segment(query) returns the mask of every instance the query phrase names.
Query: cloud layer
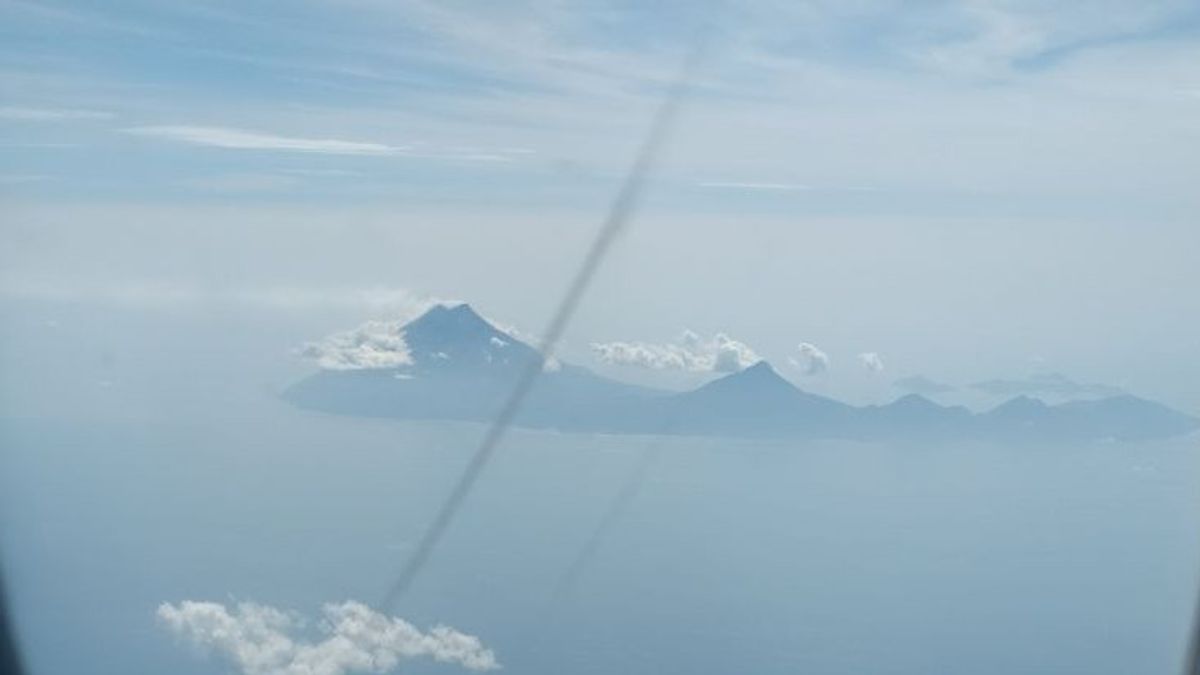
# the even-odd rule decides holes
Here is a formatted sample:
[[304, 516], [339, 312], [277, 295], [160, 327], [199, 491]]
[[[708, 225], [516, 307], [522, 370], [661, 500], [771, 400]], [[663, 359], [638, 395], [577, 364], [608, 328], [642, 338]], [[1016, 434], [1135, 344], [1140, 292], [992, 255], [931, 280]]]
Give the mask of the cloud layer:
[[500, 668], [495, 655], [476, 638], [442, 625], [423, 632], [401, 619], [381, 614], [358, 602], [329, 603], [324, 606], [319, 628], [322, 639], [311, 643], [293, 635], [304, 626], [301, 618], [268, 606], [243, 602], [230, 609], [219, 603], [184, 601], [176, 605], [164, 602], [157, 610], [158, 621], [173, 633], [203, 647], [214, 650], [230, 660], [242, 675], [345, 675], [351, 673], [386, 673], [398, 667], [403, 660], [428, 658], [478, 671]]
[[356, 370], [400, 367], [413, 364], [413, 359], [404, 337], [403, 321], [369, 321], [353, 329], [333, 334], [317, 342], [307, 343], [301, 350], [301, 355], [316, 361], [321, 368], [329, 370]]
[[704, 339], [692, 331], [685, 331], [678, 342], [658, 344], [631, 342], [592, 343], [591, 349], [603, 363], [634, 366], [658, 370], [676, 370], [694, 372], [716, 372], [723, 373], [736, 372], [754, 364], [761, 359], [749, 346], [722, 333], [718, 333], [712, 339]]

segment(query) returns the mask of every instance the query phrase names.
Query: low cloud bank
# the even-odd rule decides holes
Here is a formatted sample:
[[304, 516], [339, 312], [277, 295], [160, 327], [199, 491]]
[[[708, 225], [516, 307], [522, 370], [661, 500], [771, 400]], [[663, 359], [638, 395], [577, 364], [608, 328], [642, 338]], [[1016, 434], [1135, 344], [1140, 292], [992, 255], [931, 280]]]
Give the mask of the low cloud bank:
[[658, 370], [676, 370], [694, 372], [712, 372], [727, 373], [739, 371], [762, 360], [749, 346], [722, 333], [718, 333], [710, 339], [705, 339], [691, 331], [685, 331], [677, 342], [658, 344], [631, 342], [592, 343], [591, 349], [603, 363], [634, 366]]
[[184, 601], [176, 605], [164, 602], [157, 610], [158, 621], [176, 635], [225, 656], [243, 675], [347, 675], [353, 673], [386, 673], [394, 670], [405, 660], [427, 658], [477, 671], [493, 670], [500, 667], [492, 651], [486, 648], [478, 638], [444, 626], [437, 626], [424, 633], [402, 619], [384, 615], [354, 601], [325, 604], [318, 630], [322, 639], [311, 643], [296, 635], [305, 625], [303, 618], [265, 605], [241, 603], [230, 609], [219, 603]]

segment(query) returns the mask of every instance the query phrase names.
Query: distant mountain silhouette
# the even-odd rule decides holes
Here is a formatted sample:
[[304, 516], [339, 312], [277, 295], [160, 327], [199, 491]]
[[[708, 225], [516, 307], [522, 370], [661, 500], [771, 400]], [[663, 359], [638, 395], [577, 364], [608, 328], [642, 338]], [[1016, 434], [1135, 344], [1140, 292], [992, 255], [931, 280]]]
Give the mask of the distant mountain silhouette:
[[845, 427], [855, 409], [835, 400], [801, 391], [783, 378], [764, 360], [743, 370], [708, 383], [693, 391], [673, 395], [661, 402], [678, 433], [752, 437], [805, 436], [810, 437], [833, 435]]
[[[1159, 404], [1129, 395], [1051, 405], [1022, 395], [979, 415], [961, 407], [945, 407], [917, 394], [908, 394], [887, 405], [858, 407], [800, 390], [778, 374], [767, 362], [763, 361], [682, 394], [621, 383], [568, 363], [546, 368], [516, 421], [523, 426], [593, 432], [703, 435], [754, 438], [837, 438], [867, 440], [935, 440], [974, 439], [1013, 442], [1072, 440], [1142, 440], [1182, 435], [1200, 428], [1199, 420]], [[523, 369], [542, 360], [536, 349], [487, 322], [466, 304], [435, 307], [403, 327], [411, 363], [397, 367], [349, 370], [323, 370], [302, 380], [283, 392], [286, 400], [304, 408], [345, 415], [413, 419], [491, 420]]]

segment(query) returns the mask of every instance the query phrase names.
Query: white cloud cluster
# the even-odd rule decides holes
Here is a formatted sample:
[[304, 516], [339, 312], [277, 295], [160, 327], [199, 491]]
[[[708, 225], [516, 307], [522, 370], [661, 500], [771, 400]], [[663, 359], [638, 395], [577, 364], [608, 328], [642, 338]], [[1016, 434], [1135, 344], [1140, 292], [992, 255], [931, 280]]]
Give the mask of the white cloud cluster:
[[802, 342], [797, 346], [798, 356], [789, 356], [788, 361], [805, 375], [812, 376], [820, 375], [828, 369], [830, 360], [829, 356], [815, 345], [807, 342]]
[[858, 355], [858, 359], [865, 369], [873, 373], [878, 373], [884, 371], [884, 364], [881, 356], [875, 352], [863, 352]]
[[361, 603], [350, 601], [325, 605], [319, 627], [323, 639], [310, 643], [292, 634], [305, 625], [302, 618], [271, 607], [252, 603], [240, 603], [230, 610], [220, 603], [184, 601], [176, 605], [164, 602], [157, 610], [158, 620], [172, 632], [201, 646], [217, 651], [230, 660], [243, 675], [344, 675], [350, 673], [385, 673], [393, 670], [404, 660], [423, 657], [480, 671], [499, 668], [496, 657], [478, 638], [445, 626], [437, 626], [424, 633], [404, 620], [376, 612]]
[[321, 368], [329, 370], [356, 370], [399, 367], [413, 364], [413, 359], [404, 337], [403, 321], [369, 321], [354, 329], [333, 334], [320, 341], [306, 344], [301, 351], [301, 355], [316, 361]]
[[637, 342], [592, 343], [591, 348], [601, 361], [612, 364], [636, 366], [658, 370], [677, 370], [695, 372], [736, 372], [754, 364], [761, 359], [749, 346], [722, 333], [707, 340], [686, 329], [677, 343], [654, 344]]

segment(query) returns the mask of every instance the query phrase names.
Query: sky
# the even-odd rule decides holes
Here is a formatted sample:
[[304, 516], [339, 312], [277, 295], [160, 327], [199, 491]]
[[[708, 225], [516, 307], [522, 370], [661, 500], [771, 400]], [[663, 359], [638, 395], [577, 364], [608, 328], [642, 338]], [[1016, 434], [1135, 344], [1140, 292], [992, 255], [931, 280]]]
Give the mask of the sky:
[[1200, 413], [1200, 295], [1197, 158], [1200, 151], [1200, 6], [1188, 1], [1096, 2], [616, 2], [152, 1], [66, 2], [7, 0], [0, 9], [0, 293], [3, 303], [71, 304], [149, 313], [228, 305], [274, 320], [303, 315], [315, 339], [371, 320], [394, 319], [437, 299], [469, 301], [486, 315], [534, 335], [543, 327], [686, 55], [702, 47], [685, 105], [630, 229], [619, 241], [567, 334], [562, 356], [625, 379], [681, 388], [715, 375], [715, 367], [667, 367], [659, 357], [699, 344], [700, 364], [718, 364], [721, 344], [767, 359], [800, 387], [856, 401], [885, 401], [903, 392], [896, 379], [988, 393], [1022, 386], [971, 388], [972, 383], [1033, 381], [1034, 390], [1057, 372], [1086, 390], [1121, 388]]

